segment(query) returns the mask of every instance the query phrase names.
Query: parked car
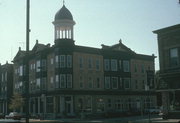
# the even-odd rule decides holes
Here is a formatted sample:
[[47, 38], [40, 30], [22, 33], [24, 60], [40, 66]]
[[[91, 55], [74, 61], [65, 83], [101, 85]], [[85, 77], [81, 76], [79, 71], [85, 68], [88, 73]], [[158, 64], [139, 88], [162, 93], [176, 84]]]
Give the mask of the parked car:
[[5, 118], [8, 119], [20, 120], [22, 117], [22, 115], [16, 112], [10, 112], [9, 115], [6, 115]]

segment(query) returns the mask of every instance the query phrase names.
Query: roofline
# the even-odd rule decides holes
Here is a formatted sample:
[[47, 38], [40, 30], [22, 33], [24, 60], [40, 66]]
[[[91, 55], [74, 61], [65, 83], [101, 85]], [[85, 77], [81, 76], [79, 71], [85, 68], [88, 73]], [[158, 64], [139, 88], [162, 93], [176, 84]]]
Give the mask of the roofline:
[[157, 34], [165, 32], [176, 29], [180, 29], [180, 24], [176, 24], [176, 25], [171, 26], [160, 29], [156, 30], [155, 30], [152, 32]]

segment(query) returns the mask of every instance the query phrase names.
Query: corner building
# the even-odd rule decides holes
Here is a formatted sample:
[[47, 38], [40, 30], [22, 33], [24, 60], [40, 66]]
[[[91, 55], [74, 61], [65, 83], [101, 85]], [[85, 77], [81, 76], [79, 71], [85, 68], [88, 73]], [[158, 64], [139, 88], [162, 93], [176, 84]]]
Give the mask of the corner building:
[[[74, 28], [75, 22], [70, 11], [64, 5], [56, 14], [53, 22], [54, 26], [54, 33], [55, 43], [53, 46], [41, 44], [37, 41], [30, 53], [29, 62], [29, 85], [30, 99], [29, 104], [31, 116], [42, 115], [46, 117], [52, 117], [79, 116], [82, 112], [89, 116], [96, 114], [102, 115], [111, 112], [125, 113], [130, 112], [143, 112], [143, 110], [149, 106], [156, 106], [156, 96], [152, 83], [151, 89], [148, 91], [145, 90], [145, 86], [148, 85], [147, 74], [148, 70], [154, 73], [154, 56], [143, 55], [137, 54], [123, 44], [121, 40], [117, 44], [110, 46], [102, 45], [102, 48], [95, 48], [75, 45], [74, 36]], [[26, 57], [25, 52], [20, 49], [14, 59], [14, 69], [15, 73], [14, 82], [14, 91], [25, 95], [24, 81], [25, 71], [24, 61]], [[137, 73], [139, 77], [132, 75], [132, 65], [136, 64], [136, 61], [143, 61], [139, 63], [144, 66], [143, 68], [144, 72], [142, 76]], [[136, 83], [138, 87], [136, 89], [134, 86], [135, 77], [141, 80]], [[151, 76], [152, 81], [155, 76]], [[142, 86], [138, 86], [140, 82]], [[151, 91], [151, 94], [148, 93]]]

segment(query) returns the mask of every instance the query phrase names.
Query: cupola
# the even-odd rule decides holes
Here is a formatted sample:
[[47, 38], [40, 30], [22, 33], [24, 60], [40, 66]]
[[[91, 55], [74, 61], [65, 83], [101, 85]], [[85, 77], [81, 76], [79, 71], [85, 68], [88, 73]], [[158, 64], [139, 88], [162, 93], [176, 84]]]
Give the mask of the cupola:
[[55, 14], [55, 17], [53, 22], [54, 26], [54, 34], [55, 40], [60, 39], [70, 39], [74, 40], [74, 30], [75, 20], [74, 22], [73, 17], [71, 13], [66, 7], [64, 4], [64, 0], [63, 2], [63, 5], [61, 9]]

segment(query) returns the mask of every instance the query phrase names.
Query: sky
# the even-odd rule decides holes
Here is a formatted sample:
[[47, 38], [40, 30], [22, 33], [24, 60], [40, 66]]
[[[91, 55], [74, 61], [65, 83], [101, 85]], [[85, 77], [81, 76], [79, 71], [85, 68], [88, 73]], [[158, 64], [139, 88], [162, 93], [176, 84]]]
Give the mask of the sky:
[[[159, 69], [158, 56], [157, 35], [152, 32], [152, 31], [178, 24], [180, 23], [180, 4], [177, 2], [180, 0], [65, 0], [65, 6], [72, 12], [73, 18], [76, 23], [74, 33], [75, 44], [78, 45], [92, 47], [101, 48], [101, 44], [110, 45], [117, 44], [121, 38], [123, 44], [130, 48], [137, 53], [142, 54], [150, 55], [155, 54], [157, 57], [155, 61], [155, 69], [158, 70]], [[26, 46], [26, 0], [0, 0], [0, 43], [1, 41], [0, 50], [0, 63], [5, 64], [7, 60], [10, 64], [18, 51], [19, 47], [23, 50], [25, 50]], [[46, 44], [50, 43], [52, 46], [54, 43], [54, 27], [52, 23], [55, 15], [57, 11], [61, 8], [63, 4], [63, 0], [30, 0], [30, 49], [32, 49], [35, 43], [38, 38], [40, 44], [41, 43]]]

